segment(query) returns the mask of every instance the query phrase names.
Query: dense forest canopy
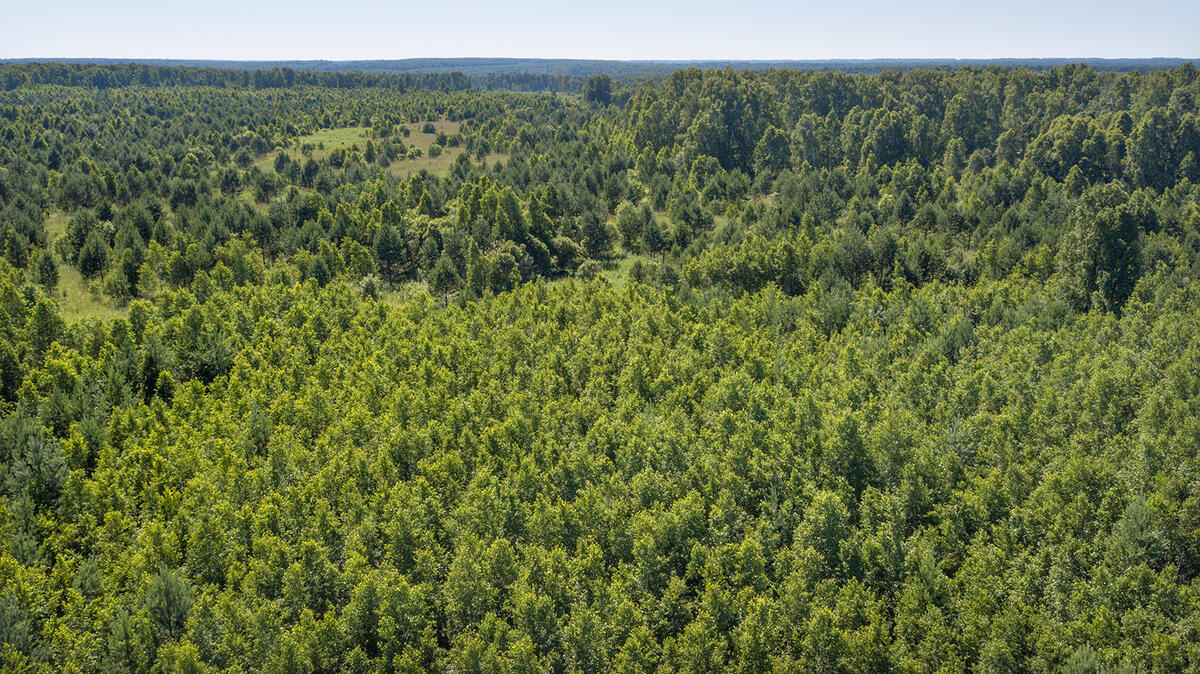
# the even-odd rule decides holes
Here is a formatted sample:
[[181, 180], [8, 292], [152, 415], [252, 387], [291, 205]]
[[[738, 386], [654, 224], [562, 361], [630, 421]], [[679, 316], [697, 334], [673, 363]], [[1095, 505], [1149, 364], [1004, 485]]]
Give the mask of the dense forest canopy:
[[645, 80], [605, 76], [398, 74], [67, 64], [0, 64], [0, 660], [9, 671], [1195, 671], [1200, 665], [1200, 76], [1191, 64], [1144, 72], [1104, 72], [1085, 66], [848, 72], [683, 70]]

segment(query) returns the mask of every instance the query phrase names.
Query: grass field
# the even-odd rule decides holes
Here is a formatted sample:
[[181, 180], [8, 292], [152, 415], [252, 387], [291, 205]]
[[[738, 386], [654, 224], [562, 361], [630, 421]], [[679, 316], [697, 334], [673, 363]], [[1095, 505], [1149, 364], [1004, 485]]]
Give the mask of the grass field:
[[349, 149], [357, 146], [360, 150], [364, 148], [368, 137], [368, 127], [346, 127], [335, 129], [323, 129], [310, 134], [293, 139], [293, 146], [285, 150], [270, 152], [256, 160], [254, 164], [264, 170], [272, 170], [276, 156], [282, 151], [290, 156], [294, 160], [303, 160], [303, 156], [300, 151], [300, 147], [306, 144], [314, 146], [312, 157], [319, 161], [327, 159], [336, 149]]
[[[123, 311], [103, 301], [98, 294], [92, 293], [87, 282], [73, 265], [67, 264], [54, 252], [59, 272], [59, 283], [53, 294], [60, 306], [64, 319], [76, 321], [98, 319], [107, 320], [121, 315]], [[45, 221], [46, 237], [54, 251], [53, 243], [65, 233], [68, 216], [61, 212], [54, 212]]]
[[407, 281], [389, 287], [381, 288], [378, 297], [379, 301], [394, 307], [399, 306], [411, 300], [417, 296], [426, 294], [428, 286], [424, 281]]
[[657, 263], [657, 260], [653, 260], [643, 255], [636, 253], [629, 253], [622, 257], [614, 258], [607, 264], [601, 276], [614, 286], [619, 287], [624, 285], [628, 282], [630, 275], [630, 269], [635, 262], [640, 260], [644, 263]]
[[[420, 158], [394, 160], [386, 170], [396, 177], [405, 178], [416, 172], [424, 170], [436, 175], [445, 175], [464, 149], [445, 147], [439, 157], [429, 157], [429, 150], [434, 144], [438, 133], [453, 135], [459, 131], [460, 123], [442, 120], [434, 122], [435, 133], [422, 133], [425, 122], [407, 124], [411, 135], [403, 140], [406, 145], [420, 148], [423, 154]], [[313, 133], [295, 138], [292, 147], [268, 153], [254, 162], [261, 170], [272, 170], [277, 155], [282, 151], [294, 160], [304, 160], [299, 148], [306, 144], [313, 145], [312, 157], [318, 161], [327, 159], [334, 150], [358, 148], [364, 150], [370, 131], [367, 127], [346, 127], [335, 129], [323, 129]], [[490, 165], [508, 159], [506, 154], [492, 153], [483, 158]]]

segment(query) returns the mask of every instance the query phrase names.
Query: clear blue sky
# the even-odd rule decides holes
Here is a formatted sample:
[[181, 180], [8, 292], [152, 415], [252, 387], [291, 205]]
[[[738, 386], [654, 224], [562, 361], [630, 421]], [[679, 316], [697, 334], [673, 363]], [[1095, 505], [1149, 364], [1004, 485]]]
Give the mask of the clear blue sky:
[[0, 57], [88, 57], [246, 59], [352, 59], [467, 56], [632, 59], [738, 59], [1100, 57], [1200, 57], [1200, 0], [1083, 1], [1017, 0], [1006, 2], [923, 0], [908, 3], [879, 0], [735, 0], [715, 1], [591, 0], [428, 1], [380, 0], [263, 2], [224, 0], [0, 0]]

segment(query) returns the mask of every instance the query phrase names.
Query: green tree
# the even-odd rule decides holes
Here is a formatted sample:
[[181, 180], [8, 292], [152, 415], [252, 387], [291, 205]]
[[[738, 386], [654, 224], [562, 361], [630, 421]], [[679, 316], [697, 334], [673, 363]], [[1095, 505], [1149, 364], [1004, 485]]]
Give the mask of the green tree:
[[780, 170], [788, 166], [791, 158], [788, 137], [784, 132], [773, 126], [769, 126], [754, 148], [754, 173], [761, 173]]
[[488, 278], [490, 274], [487, 263], [481, 254], [478, 246], [472, 238], [468, 244], [468, 249], [466, 273], [466, 286], [473, 297], [482, 297], [488, 287]]
[[662, 254], [665, 260], [665, 253], [670, 247], [669, 239], [663, 229], [662, 225], [657, 218], [653, 216], [646, 220], [642, 234], [642, 240], [645, 247], [646, 251], [652, 254]]
[[644, 211], [633, 204], [625, 202], [617, 211], [617, 227], [620, 233], [622, 245], [628, 250], [635, 250], [644, 228]]
[[1150, 187], [1157, 190], [1161, 190], [1174, 183], [1178, 162], [1175, 157], [1174, 146], [1177, 124], [1165, 108], [1155, 107], [1148, 111], [1137, 124], [1128, 142], [1128, 172], [1135, 185]]
[[374, 240], [374, 252], [382, 273], [387, 280], [395, 281], [403, 277], [407, 272], [410, 266], [409, 254], [407, 243], [399, 231], [390, 222], [385, 222], [380, 225]]
[[428, 274], [427, 279], [430, 289], [435, 293], [442, 296], [447, 304], [449, 295], [457, 291], [462, 286], [462, 280], [453, 262], [447, 255], [443, 254], [438, 259]]
[[581, 218], [581, 228], [585, 248], [589, 257], [596, 259], [605, 259], [610, 253], [613, 242], [613, 233], [608, 223], [593, 213], [589, 212]]
[[78, 257], [79, 268], [85, 277], [93, 278], [101, 274], [106, 267], [109, 253], [109, 247], [103, 236], [97, 231], [91, 231], [84, 242]]
[[220, 173], [219, 182], [220, 188], [222, 193], [228, 196], [234, 195], [239, 192], [242, 186], [242, 181], [241, 177], [237, 171], [233, 169], [225, 169]]
[[44, 251], [38, 260], [37, 269], [37, 274], [38, 282], [48, 290], [53, 291], [57, 286], [59, 279], [59, 274], [57, 266], [50, 251]]
[[611, 102], [612, 90], [612, 80], [610, 76], [606, 74], [596, 74], [588, 77], [584, 84], [584, 98], [587, 102], [607, 106]]
[[1071, 229], [1064, 241], [1061, 256], [1066, 277], [1068, 297], [1077, 308], [1083, 309], [1089, 306], [1110, 311], [1119, 311], [1130, 294], [1141, 272], [1140, 250], [1142, 229], [1152, 227], [1154, 215], [1141, 194], [1138, 198], [1128, 198], [1122, 188], [1114, 184], [1106, 184], [1087, 190], [1070, 217]]
[[177, 638], [183, 634], [192, 605], [192, 593], [185, 580], [173, 570], [163, 567], [152, 577], [145, 593], [145, 605], [158, 630], [161, 641]]

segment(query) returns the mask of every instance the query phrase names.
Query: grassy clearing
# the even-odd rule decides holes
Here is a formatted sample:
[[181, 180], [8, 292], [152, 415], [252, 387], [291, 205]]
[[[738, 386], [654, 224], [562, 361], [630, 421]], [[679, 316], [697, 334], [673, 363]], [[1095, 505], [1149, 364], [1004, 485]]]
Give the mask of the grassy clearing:
[[66, 226], [69, 220], [69, 216], [65, 213], [60, 211], [55, 211], [48, 216], [44, 224], [47, 241], [51, 246], [61, 236], [65, 234]]
[[[122, 310], [105, 302], [98, 293], [94, 294], [90, 288], [88, 283], [74, 266], [67, 263], [55, 251], [54, 256], [58, 265], [59, 282], [52, 295], [59, 304], [63, 317], [70, 321], [99, 320], [110, 320], [124, 314]], [[54, 250], [54, 242], [64, 234], [69, 217], [66, 213], [54, 212], [46, 220], [45, 227], [50, 249]]]
[[[445, 147], [439, 157], [430, 157], [429, 152], [435, 143], [438, 133], [444, 133], [449, 136], [459, 132], [461, 123], [443, 120], [433, 122], [435, 133], [425, 133], [421, 131], [427, 122], [418, 122], [405, 125], [411, 134], [403, 139], [406, 145], [419, 148], [422, 152], [422, 157], [408, 159], [402, 158], [394, 160], [386, 170], [397, 178], [406, 178], [422, 170], [439, 176], [446, 175], [460, 154], [465, 151], [461, 148]], [[301, 147], [307, 144], [314, 146], [311, 155], [317, 161], [326, 160], [335, 150], [356, 148], [363, 151], [370, 136], [370, 129], [366, 127], [348, 127], [335, 129], [325, 129], [293, 139], [291, 148], [274, 151], [259, 158], [253, 163], [264, 171], [273, 170], [275, 159], [281, 151], [294, 160], [302, 162], [305, 158], [300, 151]], [[489, 165], [508, 160], [507, 154], [490, 153], [484, 159]]]
[[648, 262], [656, 262], [641, 254], [635, 253], [631, 253], [619, 258], [609, 261], [601, 275], [612, 285], [619, 288], [628, 282], [630, 274], [630, 269], [636, 261], [642, 261], [644, 264]]
[[[438, 133], [443, 133], [448, 136], [458, 133], [461, 127], [460, 123], [442, 120], [433, 122], [435, 133], [423, 133], [425, 122], [409, 123], [410, 136], [405, 139], [406, 144], [422, 149], [422, 156], [414, 159], [397, 159], [387, 169], [391, 174], [405, 179], [414, 173], [425, 170], [434, 175], [446, 175], [458, 157], [465, 151], [461, 148], [445, 147], [439, 157], [431, 157], [428, 152], [435, 143]], [[485, 156], [483, 160], [489, 165], [508, 160], [507, 154], [492, 153]]]
[[428, 291], [428, 285], [423, 281], [407, 281], [393, 286], [387, 289], [381, 288], [377, 299], [382, 303], [394, 307], [400, 306], [412, 300], [419, 295], [425, 295]]
[[323, 129], [307, 135], [296, 137], [291, 148], [270, 152], [254, 161], [254, 165], [265, 171], [273, 170], [275, 159], [280, 152], [288, 155], [291, 159], [302, 161], [306, 158], [299, 149], [306, 144], [314, 146], [311, 155], [317, 161], [326, 160], [335, 150], [356, 148], [363, 150], [369, 137], [369, 129], [365, 127], [347, 127], [334, 129]]
[[123, 310], [112, 306], [102, 300], [98, 294], [94, 295], [89, 288], [89, 284], [74, 267], [60, 263], [59, 268], [60, 278], [58, 286], [54, 294], [59, 303], [63, 317], [70, 321], [101, 320], [111, 320], [124, 314]]
[[[444, 147], [441, 155], [437, 157], [429, 157], [429, 150], [435, 143], [437, 133], [428, 134], [422, 132], [425, 122], [407, 124], [411, 135], [405, 139], [406, 144], [419, 148], [424, 152], [421, 157], [413, 159], [397, 159], [387, 169], [391, 174], [404, 179], [415, 173], [424, 170], [439, 176], [447, 174], [457, 157], [464, 152], [462, 148]], [[438, 133], [444, 133], [449, 136], [459, 131], [460, 126], [458, 122], [439, 121], [432, 123]]]
[[369, 129], [365, 127], [345, 127], [347, 128], [323, 129], [297, 139], [298, 144], [308, 143], [315, 146], [314, 155], [318, 159], [327, 157], [331, 152], [337, 149], [349, 149], [355, 147], [364, 148], [369, 135]]

